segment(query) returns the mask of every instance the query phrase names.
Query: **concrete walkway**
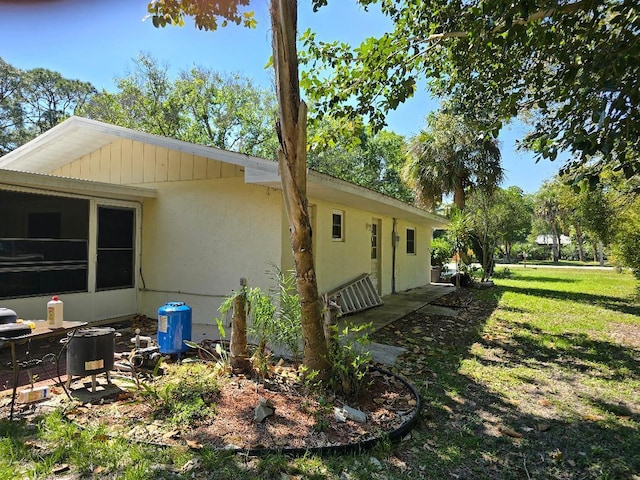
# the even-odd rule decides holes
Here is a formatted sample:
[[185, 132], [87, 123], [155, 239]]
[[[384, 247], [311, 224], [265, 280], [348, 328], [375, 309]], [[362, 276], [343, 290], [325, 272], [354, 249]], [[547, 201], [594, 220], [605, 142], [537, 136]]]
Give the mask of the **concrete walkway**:
[[[374, 331], [417, 311], [433, 308], [435, 313], [441, 313], [438, 306], [429, 306], [430, 303], [447, 294], [456, 290], [452, 284], [434, 283], [398, 293], [389, 295], [383, 297], [383, 305], [343, 317], [338, 322], [339, 329], [348, 323], [358, 325], [371, 323]], [[392, 366], [400, 355], [405, 352], [404, 348], [373, 342], [368, 345], [368, 349], [374, 361], [383, 365]]]
[[349, 315], [340, 319], [338, 323], [340, 325], [349, 322], [357, 325], [360, 324], [372, 323], [374, 331], [379, 329], [420, 309], [441, 297], [455, 291], [454, 285], [443, 283], [433, 283], [431, 284], [422, 286], [394, 294], [387, 295], [383, 297], [383, 305]]
[[[375, 307], [343, 317], [338, 320], [338, 327], [340, 331], [347, 324], [359, 325], [370, 323], [375, 331], [416, 311], [424, 308], [432, 302], [443, 296], [456, 290], [452, 284], [440, 283], [433, 283], [394, 294], [383, 296], [383, 305]], [[372, 343], [369, 347], [375, 361], [387, 365], [392, 365], [396, 359], [404, 350], [394, 346]], [[219, 339], [220, 337], [217, 326], [213, 325], [193, 324], [192, 341], [199, 342], [205, 339]], [[227, 339], [232, 332], [227, 328]], [[434, 305], [434, 309], [441, 308]], [[278, 349], [274, 349], [276, 354]]]

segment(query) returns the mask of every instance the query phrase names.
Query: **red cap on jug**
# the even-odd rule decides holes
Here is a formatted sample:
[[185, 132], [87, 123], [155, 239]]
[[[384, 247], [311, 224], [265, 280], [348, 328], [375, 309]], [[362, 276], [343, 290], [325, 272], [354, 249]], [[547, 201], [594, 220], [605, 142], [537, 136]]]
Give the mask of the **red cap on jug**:
[[53, 301], [57, 301], [59, 300], [57, 296], [53, 296], [52, 299]]

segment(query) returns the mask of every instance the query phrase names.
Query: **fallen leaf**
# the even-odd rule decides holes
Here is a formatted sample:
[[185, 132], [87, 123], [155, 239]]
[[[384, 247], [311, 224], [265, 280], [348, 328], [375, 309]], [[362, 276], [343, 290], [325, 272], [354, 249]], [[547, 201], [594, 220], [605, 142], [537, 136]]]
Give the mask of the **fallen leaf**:
[[105, 472], [105, 467], [101, 466], [98, 466], [93, 470], [93, 474], [96, 475], [101, 474], [104, 470]]
[[70, 466], [67, 464], [61, 464], [56, 466], [52, 469], [52, 473], [55, 474], [57, 474], [65, 472], [69, 470], [70, 470]]
[[552, 405], [552, 404], [549, 400], [545, 399], [542, 399], [538, 401], [538, 403], [539, 405], [547, 407]]
[[505, 435], [515, 438], [522, 438], [522, 434], [514, 430], [509, 428], [502, 427], [498, 430]]
[[536, 425], [536, 430], [540, 432], [544, 432], [548, 431], [551, 427], [551, 424], [547, 423], [540, 423]]
[[179, 431], [177, 430], [172, 430], [163, 434], [162, 436], [164, 439], [168, 439], [175, 438], [179, 436]]
[[203, 445], [197, 442], [190, 440], [187, 439], [186, 442], [188, 447], [195, 450], [199, 450], [203, 448]]
[[591, 414], [585, 414], [584, 416], [583, 414], [583, 419], [587, 421], [597, 422], [598, 421], [603, 421], [604, 419], [604, 417], [599, 415]]

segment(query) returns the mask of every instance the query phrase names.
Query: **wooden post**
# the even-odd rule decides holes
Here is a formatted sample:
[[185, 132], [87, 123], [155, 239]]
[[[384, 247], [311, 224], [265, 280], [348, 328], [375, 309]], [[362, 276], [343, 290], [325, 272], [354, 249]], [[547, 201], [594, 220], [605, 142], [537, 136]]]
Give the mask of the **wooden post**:
[[233, 373], [245, 373], [249, 371], [251, 366], [248, 356], [248, 352], [246, 330], [246, 301], [245, 288], [244, 285], [234, 298], [233, 304], [232, 325], [232, 329], [230, 345], [230, 361]]

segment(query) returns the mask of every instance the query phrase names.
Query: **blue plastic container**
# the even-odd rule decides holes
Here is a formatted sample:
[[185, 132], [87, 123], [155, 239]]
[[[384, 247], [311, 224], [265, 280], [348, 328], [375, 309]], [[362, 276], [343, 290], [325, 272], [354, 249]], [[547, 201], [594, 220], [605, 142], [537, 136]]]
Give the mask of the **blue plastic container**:
[[169, 302], [158, 309], [158, 333], [157, 337], [160, 353], [165, 354], [179, 354], [186, 351], [189, 348], [184, 344], [184, 340], [191, 341], [192, 329], [192, 309], [183, 302]]

